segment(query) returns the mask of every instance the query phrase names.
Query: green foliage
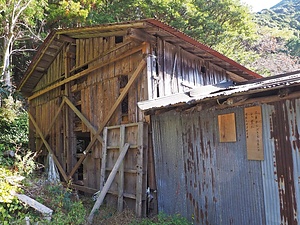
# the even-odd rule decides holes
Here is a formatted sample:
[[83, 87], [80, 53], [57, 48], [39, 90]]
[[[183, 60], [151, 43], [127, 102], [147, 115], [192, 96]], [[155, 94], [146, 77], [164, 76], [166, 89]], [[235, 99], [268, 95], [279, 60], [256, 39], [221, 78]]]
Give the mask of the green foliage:
[[85, 222], [86, 210], [83, 205], [81, 201], [77, 201], [73, 199], [72, 198], [72, 194], [73, 195], [70, 189], [66, 189], [61, 186], [57, 185], [50, 185], [47, 189], [48, 193], [48, 197], [51, 197], [51, 199], [47, 198], [47, 204], [51, 206], [51, 208], [55, 210], [54, 211], [51, 222], [44, 221], [44, 223], [48, 224], [63, 225], [68, 224], [77, 225], [84, 224]]
[[18, 185], [22, 179], [22, 176], [20, 180], [20, 178], [17, 174], [6, 168], [1, 166], [0, 169], [0, 223], [3, 224], [11, 224], [12, 221], [17, 218], [23, 215], [22, 210], [24, 208], [13, 194], [19, 191]]
[[253, 38], [255, 33], [255, 25], [252, 20], [252, 16], [248, 8], [240, 3], [238, 0], [212, 0], [208, 1], [204, 0], [129, 0], [127, 1], [114, 0], [110, 1], [96, 1], [96, 7], [92, 7], [87, 21], [91, 24], [113, 22], [117, 22], [127, 20], [133, 20], [147, 18], [155, 18], [165, 22], [184, 32], [198, 40], [210, 46], [216, 46], [224, 41], [230, 39], [233, 43], [241, 40]]
[[0, 0], [0, 21], [2, 21], [2, 25], [0, 29], [0, 31], [4, 31], [5, 26], [3, 25], [10, 20], [6, 20], [9, 18], [17, 19], [17, 21], [9, 21], [12, 23], [16, 22], [21, 23], [18, 25], [24, 26], [28, 25], [26, 26], [34, 27], [36, 24], [37, 20], [42, 20], [44, 16], [44, 9], [47, 5], [46, 1], [37, 0], [23, 1], [18, 1], [17, 5], [15, 1], [7, 0]]
[[40, 26], [44, 23], [44, 10], [46, 6], [46, 0], [21, 0], [17, 1], [11, 0], [0, 0], [0, 35], [1, 47], [0, 56], [1, 60], [0, 69], [1, 78], [5, 83], [8, 87], [12, 87], [12, 73], [15, 68], [15, 64], [13, 62], [17, 58], [13, 58], [18, 55], [17, 61], [20, 61], [20, 58], [22, 58], [23, 67], [26, 67], [26, 57], [19, 57], [25, 52], [34, 50], [36, 42], [40, 40], [40, 34], [42, 30]]
[[59, 27], [71, 27], [83, 25], [85, 24], [85, 21], [89, 13], [91, 7], [94, 3], [94, 1], [92, 0], [57, 0], [52, 0], [48, 1], [48, 8], [47, 13], [48, 15], [46, 27], [51, 29]]
[[25, 176], [30, 177], [37, 168], [37, 164], [34, 160], [34, 153], [30, 151], [25, 151], [20, 154], [18, 153], [15, 155], [16, 159], [15, 164], [15, 168], [19, 173], [21, 175]]
[[286, 44], [286, 48], [288, 49], [289, 54], [293, 56], [297, 56], [300, 57], [300, 39], [298, 37], [294, 37], [289, 40], [288, 40]]
[[0, 152], [5, 150], [9, 150], [22, 147], [26, 147], [28, 143], [28, 125], [27, 112], [23, 109], [21, 101], [14, 99], [11, 95], [7, 98], [3, 99], [3, 103], [0, 109], [0, 128], [1, 132], [0, 137]]
[[[45, 220], [41, 214], [22, 204], [13, 194], [22, 191], [19, 187], [23, 187], [21, 181], [26, 183], [26, 178], [19, 176], [19, 172], [12, 172], [12, 170], [0, 167], [0, 224], [23, 224], [25, 217], [29, 217], [31, 222], [38, 222], [42, 224], [64, 225], [66, 224], [79, 225], [85, 223], [86, 210], [81, 201], [74, 200], [71, 190], [63, 188], [62, 186], [56, 185], [48, 185], [42, 184], [38, 191], [38, 197], [35, 199], [54, 210], [51, 221]], [[30, 189], [30, 184], [25, 187]]]
[[158, 213], [160, 214], [156, 217], [151, 219], [152, 218], [146, 218], [141, 220], [137, 220], [132, 223], [129, 224], [131, 225], [190, 225], [194, 224], [190, 222], [185, 218], [178, 214], [171, 216], [169, 216], [163, 213]]
[[208, 1], [204, 0], [130, 0], [126, 1], [114, 0], [108, 1], [98, 0], [91, 9], [86, 22], [91, 25], [96, 24], [116, 22], [149, 18], [155, 18], [164, 22], [178, 29], [199, 41], [214, 48], [227, 56], [232, 58], [241, 62], [248, 61], [254, 57], [247, 57], [255, 52], [248, 50], [247, 46], [257, 39], [256, 33], [256, 27], [248, 7], [242, 4], [237, 0], [212, 0]]

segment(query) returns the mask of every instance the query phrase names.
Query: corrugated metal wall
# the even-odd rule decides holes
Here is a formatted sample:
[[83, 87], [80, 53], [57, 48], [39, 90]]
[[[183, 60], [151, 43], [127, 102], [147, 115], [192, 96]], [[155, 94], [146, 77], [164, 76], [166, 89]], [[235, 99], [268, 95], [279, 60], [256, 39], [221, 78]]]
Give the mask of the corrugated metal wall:
[[266, 224], [297, 224], [300, 219], [299, 211], [300, 195], [300, 187], [299, 183], [300, 173], [300, 155], [299, 151], [300, 143], [299, 137], [300, 109], [300, 100], [289, 100], [274, 103], [268, 105], [264, 105], [263, 110], [264, 126], [264, 137], [265, 159], [262, 163], [263, 172], [264, 190], [265, 195], [264, 199], [265, 203], [266, 219]]
[[[163, 114], [152, 116], [153, 140], [154, 148], [159, 210], [169, 214], [179, 213], [198, 224], [251, 224], [255, 225], [266, 224], [271, 225], [278, 224], [298, 224], [299, 216], [300, 186], [299, 182], [300, 170], [299, 138], [300, 120], [300, 100], [295, 101], [286, 101], [262, 106], [263, 122], [264, 161], [251, 161], [247, 159], [244, 116], [244, 111], [243, 107], [217, 111], [207, 111], [188, 113], [171, 111]], [[237, 131], [237, 141], [230, 143], [220, 143], [219, 140], [217, 115], [222, 114], [235, 112]]]

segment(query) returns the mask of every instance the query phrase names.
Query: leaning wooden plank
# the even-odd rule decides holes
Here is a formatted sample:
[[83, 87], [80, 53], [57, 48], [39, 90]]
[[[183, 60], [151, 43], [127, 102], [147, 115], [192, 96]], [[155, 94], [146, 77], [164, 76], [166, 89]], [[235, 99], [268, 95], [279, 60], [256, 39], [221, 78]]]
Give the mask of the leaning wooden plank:
[[51, 148], [47, 141], [45, 139], [41, 131], [36, 122], [30, 113], [28, 112], [29, 119], [30, 119], [36, 130], [36, 131], [42, 140], [44, 144], [47, 149], [52, 155], [53, 159], [55, 163], [62, 175], [66, 182], [67, 181], [68, 183], [68, 178], [64, 170], [60, 164], [54, 153]]
[[103, 129], [114, 113], [117, 108], [118, 108], [120, 104], [127, 94], [130, 88], [138, 76], [146, 66], [146, 61], [143, 59], [142, 59], [137, 68], [132, 75], [130, 79], [124, 88], [122, 92], [114, 104], [111, 108], [104, 120], [100, 125], [98, 130], [96, 134], [94, 135], [89, 144], [84, 152], [84, 153], [80, 158], [74, 167], [69, 176], [72, 177], [73, 175], [79, 167], [85, 158], [87, 154], [88, 154], [97, 138], [97, 136], [99, 136]]
[[21, 201], [38, 211], [42, 213], [45, 219], [47, 219], [49, 222], [51, 219], [51, 218], [53, 210], [40, 203], [26, 195], [22, 194], [17, 194], [16, 192], [15, 196]]
[[74, 75], [63, 80], [59, 82], [49, 86], [46, 88], [36, 92], [36, 93], [29, 97], [28, 100], [31, 100], [46, 93], [71, 81], [75, 80], [88, 74], [105, 66], [115, 62], [131, 55], [143, 49], [144, 44], [135, 47], [130, 50], [120, 54], [120, 55], [112, 59], [104, 61], [105, 62], [100, 63], [93, 67], [87, 69]]
[[94, 214], [100, 207], [112, 183], [123, 160], [129, 148], [129, 144], [127, 143], [126, 142], [114, 166], [108, 178], [95, 203], [93, 207], [87, 220], [88, 223], [92, 225]]

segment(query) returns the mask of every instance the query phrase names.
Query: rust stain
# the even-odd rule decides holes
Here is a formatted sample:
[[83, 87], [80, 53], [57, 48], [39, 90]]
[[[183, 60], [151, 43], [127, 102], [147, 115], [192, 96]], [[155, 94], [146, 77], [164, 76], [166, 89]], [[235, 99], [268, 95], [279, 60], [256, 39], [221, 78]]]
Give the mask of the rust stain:
[[[275, 111], [272, 115], [272, 119], [271, 136], [275, 141], [275, 154], [276, 164], [273, 165], [276, 166], [280, 203], [280, 210], [281, 220], [283, 224], [298, 225], [297, 216], [295, 216], [295, 212], [297, 212], [297, 206], [295, 196], [295, 189], [293, 175], [294, 171], [293, 164], [292, 148], [295, 143], [290, 143], [290, 136], [297, 133], [293, 132], [293, 134], [290, 133], [289, 125], [295, 131], [296, 128], [291, 126], [288, 120], [288, 110], [285, 106], [285, 102], [279, 102], [274, 104]], [[299, 134], [296, 135], [299, 136]]]

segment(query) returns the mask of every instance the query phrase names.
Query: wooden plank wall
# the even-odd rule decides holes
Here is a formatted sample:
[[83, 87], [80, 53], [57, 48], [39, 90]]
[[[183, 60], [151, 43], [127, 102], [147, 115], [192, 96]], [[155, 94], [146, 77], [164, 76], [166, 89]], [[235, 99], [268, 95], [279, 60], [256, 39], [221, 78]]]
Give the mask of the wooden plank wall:
[[[61, 99], [60, 97], [62, 92], [61, 88], [56, 88], [30, 101], [29, 107], [29, 111], [34, 118], [37, 124], [44, 135], [45, 136], [48, 129], [61, 103]], [[62, 150], [64, 141], [62, 112], [57, 118], [55, 123], [50, 131], [50, 136], [48, 142], [59, 161], [64, 169], [66, 168], [66, 155]], [[58, 54], [56, 59], [52, 63], [47, 72], [41, 79], [34, 90], [37, 91], [48, 86], [61, 79], [61, 78], [64, 73], [64, 53], [63, 51]], [[40, 146], [41, 140], [39, 136], [37, 135], [33, 126], [30, 121], [30, 131], [29, 136], [31, 140], [30, 146], [32, 150], [37, 150], [38, 146]], [[43, 149], [42, 155], [46, 156], [48, 153], [44, 146]]]
[[[34, 91], [36, 91], [46, 87], [61, 79], [63, 74], [64, 74], [64, 53], [62, 50], [57, 56], [47, 71], [47, 72], [41, 79], [37, 85]], [[38, 98], [43, 98], [43, 96], [42, 96]]]
[[173, 45], [161, 39], [156, 39], [158, 40], [156, 52], [157, 56], [157, 61], [158, 73], [157, 75], [155, 69], [152, 70], [152, 76], [158, 79], [152, 79], [152, 98], [154, 98], [187, 91], [189, 89], [182, 85], [182, 82], [191, 86], [198, 86], [211, 84], [215, 84], [223, 80], [228, 78], [226, 71], [208, 62], [203, 59], [184, 50], [178, 46]]
[[[34, 118], [42, 132], [45, 137], [55, 114], [58, 110], [60, 103], [61, 103], [59, 98], [57, 98], [38, 104], [38, 101], [34, 100], [37, 105], [31, 104], [29, 111]], [[53, 151], [56, 155], [63, 168], [65, 168], [65, 157], [62, 151], [63, 135], [62, 131], [63, 125], [62, 114], [60, 114], [56, 120], [55, 124], [53, 126], [50, 131], [49, 136], [48, 142], [51, 147]], [[33, 125], [30, 125], [30, 131], [29, 135], [30, 139], [30, 148], [33, 150], [37, 150], [38, 146], [42, 143], [41, 138], [35, 133], [35, 129], [33, 129]], [[42, 155], [47, 155], [48, 153], [44, 147], [41, 149], [44, 149]]]
[[[131, 73], [135, 70], [142, 58], [142, 54], [140, 52], [114, 63], [110, 64], [93, 72], [72, 86], [72, 90], [75, 96], [77, 96], [77, 104], [81, 109], [82, 114], [88, 119], [93, 126], [97, 129], [100, 124], [103, 120], [120, 94], [120, 84], [119, 86], [120, 76], [127, 75], [130, 80]], [[123, 42], [117, 43], [115, 37], [100, 37], [76, 40], [77, 47], [76, 52], [76, 66], [79, 66], [94, 58], [105, 51], [129, 40], [127, 37], [123, 37]], [[91, 154], [86, 157], [83, 167], [83, 181], [85, 186], [98, 189], [100, 184], [99, 182], [101, 159], [100, 160], [102, 145], [97, 141]], [[142, 113], [137, 106], [137, 101], [147, 99], [147, 92], [145, 88], [145, 84], [141, 84], [146, 81], [146, 77], [141, 75], [139, 80], [135, 83], [133, 88], [129, 92], [128, 96], [129, 102], [128, 106], [129, 112], [128, 111], [129, 122], [136, 122], [144, 120]], [[130, 49], [136, 43], [131, 43], [109, 54], [105, 57], [88, 64], [88, 68], [102, 62], [105, 60], [113, 58], [120, 53]], [[121, 106], [119, 108], [107, 125], [116, 125], [122, 123]], [[89, 132], [88, 128], [85, 125], [81, 124], [81, 128], [76, 130], [80, 132]]]

